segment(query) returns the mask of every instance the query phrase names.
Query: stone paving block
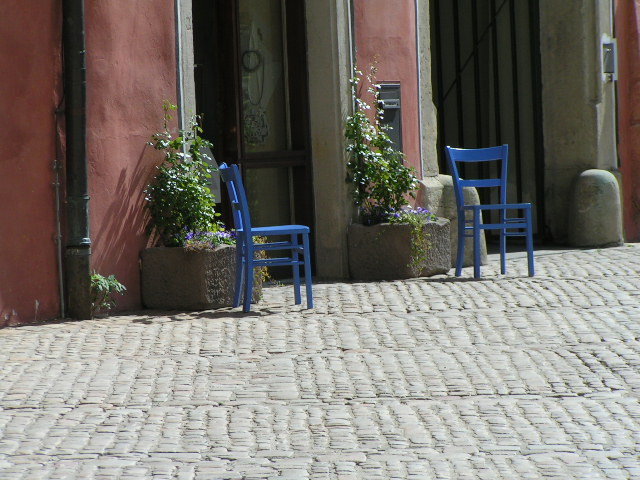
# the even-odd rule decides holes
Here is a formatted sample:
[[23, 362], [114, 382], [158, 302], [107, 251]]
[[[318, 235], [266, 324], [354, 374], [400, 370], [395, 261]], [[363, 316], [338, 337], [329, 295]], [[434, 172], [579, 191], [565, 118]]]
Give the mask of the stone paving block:
[[536, 257], [536, 277], [527, 277], [525, 260], [510, 260], [506, 277], [498, 274], [492, 262], [483, 270], [483, 280], [475, 281], [469, 268], [461, 279], [446, 276], [390, 282], [315, 282], [315, 310], [294, 306], [289, 286], [269, 286], [250, 316], [231, 309], [202, 312], [141, 312], [97, 320], [7, 328], [0, 333], [0, 479], [109, 478], [134, 479], [179, 478], [240, 480], [255, 479], [402, 479], [635, 478], [640, 467], [640, 246], [554, 253]]

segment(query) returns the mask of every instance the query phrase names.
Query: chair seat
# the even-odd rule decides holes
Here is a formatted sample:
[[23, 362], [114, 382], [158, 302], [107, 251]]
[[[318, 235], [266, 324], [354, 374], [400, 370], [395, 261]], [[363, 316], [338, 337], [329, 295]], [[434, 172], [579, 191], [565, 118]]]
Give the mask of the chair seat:
[[501, 203], [499, 204], [489, 204], [469, 205], [465, 205], [462, 207], [466, 210], [503, 210], [526, 209], [531, 208], [531, 203], [507, 203], [503, 204]]
[[283, 235], [298, 234], [309, 233], [311, 229], [307, 226], [301, 225], [281, 225], [279, 226], [252, 227], [251, 232], [253, 236], [260, 236]]

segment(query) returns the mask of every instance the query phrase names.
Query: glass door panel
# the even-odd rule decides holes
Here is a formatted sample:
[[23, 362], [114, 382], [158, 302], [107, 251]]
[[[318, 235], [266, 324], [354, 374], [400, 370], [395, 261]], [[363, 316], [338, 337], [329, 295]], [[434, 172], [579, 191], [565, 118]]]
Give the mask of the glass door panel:
[[[253, 225], [258, 226], [298, 223], [313, 227], [313, 196], [308, 125], [308, 105], [304, 2], [297, 0], [193, 0], [194, 34], [198, 111], [204, 114], [205, 135], [215, 144], [214, 153], [218, 162], [240, 165], [246, 187]], [[225, 223], [231, 224], [231, 209], [224, 194], [221, 209]], [[290, 275], [290, 268], [284, 275]]]
[[291, 178], [289, 167], [275, 167], [271, 168], [255, 168], [246, 170], [246, 187], [250, 195], [248, 199], [252, 225], [257, 226], [284, 225], [292, 223], [292, 204], [290, 196], [291, 190], [290, 186]]
[[253, 153], [289, 150], [286, 84], [286, 56], [283, 29], [284, 10], [280, 0], [239, 0], [239, 33], [242, 98], [243, 145], [245, 153]]

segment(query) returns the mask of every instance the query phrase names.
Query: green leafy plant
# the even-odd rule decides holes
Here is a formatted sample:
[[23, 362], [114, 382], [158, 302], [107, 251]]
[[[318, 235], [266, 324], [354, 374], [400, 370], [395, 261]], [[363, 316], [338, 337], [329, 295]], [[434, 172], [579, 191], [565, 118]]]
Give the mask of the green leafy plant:
[[388, 222], [394, 224], [409, 224], [411, 227], [411, 255], [410, 262], [408, 266], [412, 271], [414, 275], [418, 275], [422, 269], [428, 257], [427, 250], [429, 243], [428, 239], [429, 235], [426, 231], [426, 225], [431, 222], [437, 219], [436, 215], [425, 209], [421, 207], [413, 209], [404, 209], [391, 213], [388, 218]]
[[118, 281], [114, 275], [110, 275], [106, 277], [94, 271], [90, 278], [91, 298], [91, 311], [92, 317], [104, 311], [108, 312], [117, 305], [114, 295], [117, 294], [123, 295], [126, 287]]
[[193, 115], [188, 129], [180, 130], [177, 136], [173, 137], [169, 125], [172, 119], [170, 112], [177, 108], [166, 100], [163, 105], [164, 115], [164, 129], [152, 135], [150, 145], [164, 153], [164, 162], [157, 167], [158, 171], [150, 184], [144, 189], [146, 205], [150, 213], [150, 219], [147, 229], [147, 235], [155, 231], [165, 246], [183, 246], [189, 234], [196, 232], [217, 232], [222, 228], [216, 218], [220, 215], [215, 212], [215, 203], [208, 185], [211, 173], [202, 149], [213, 145], [201, 137], [200, 116]]
[[[363, 78], [363, 73], [356, 69], [350, 82], [351, 94], [354, 104], [354, 113], [346, 118], [345, 125], [345, 136], [348, 141], [347, 151], [349, 155], [346, 181], [353, 186], [352, 196], [354, 203], [358, 208], [362, 223], [370, 225], [387, 221], [389, 215], [407, 205], [407, 195], [415, 197], [415, 190], [419, 184], [412, 168], [406, 167], [403, 163], [404, 155], [394, 148], [385, 128], [380, 121], [383, 117], [384, 111], [379, 100], [378, 86], [375, 81], [376, 67], [372, 64], [369, 74]], [[362, 97], [363, 82], [368, 84], [367, 91], [373, 99], [374, 109]]]

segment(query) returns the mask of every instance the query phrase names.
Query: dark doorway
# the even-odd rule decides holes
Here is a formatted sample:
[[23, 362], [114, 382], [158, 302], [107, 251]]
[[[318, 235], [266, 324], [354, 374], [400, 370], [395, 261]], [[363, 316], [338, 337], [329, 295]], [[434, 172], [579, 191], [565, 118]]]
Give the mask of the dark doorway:
[[[537, 238], [544, 238], [544, 172], [539, 45], [539, 2], [535, 0], [431, 0], [431, 17], [434, 99], [438, 113], [438, 152], [441, 172], [449, 173], [443, 146], [476, 148], [509, 143], [509, 202], [529, 202], [533, 203], [534, 227]], [[490, 201], [485, 192], [480, 190], [482, 202]]]
[[[254, 226], [297, 223], [314, 226], [309, 130], [304, 2], [297, 0], [193, 0], [193, 14], [196, 96], [198, 112], [203, 114], [204, 136], [213, 142], [216, 161], [240, 165], [249, 199]], [[225, 192], [222, 197], [224, 221], [231, 225]]]

